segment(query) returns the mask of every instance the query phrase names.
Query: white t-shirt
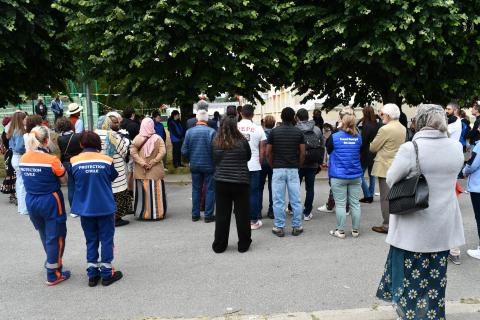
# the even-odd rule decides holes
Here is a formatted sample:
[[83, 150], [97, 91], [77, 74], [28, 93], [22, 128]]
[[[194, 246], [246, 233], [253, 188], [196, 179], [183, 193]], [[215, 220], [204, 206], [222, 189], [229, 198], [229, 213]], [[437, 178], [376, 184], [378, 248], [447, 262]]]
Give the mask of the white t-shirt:
[[259, 156], [259, 146], [261, 141], [266, 141], [266, 136], [262, 127], [254, 123], [250, 120], [243, 119], [238, 123], [238, 127], [239, 131], [243, 134], [249, 143], [251, 151], [251, 158], [248, 164], [249, 171], [261, 171], [261, 166]]
[[456, 141], [460, 141], [460, 139], [462, 131], [462, 123], [461, 119], [457, 117], [457, 120], [454, 122], [450, 124], [448, 124], [448, 131], [450, 134], [450, 138], [454, 139]]

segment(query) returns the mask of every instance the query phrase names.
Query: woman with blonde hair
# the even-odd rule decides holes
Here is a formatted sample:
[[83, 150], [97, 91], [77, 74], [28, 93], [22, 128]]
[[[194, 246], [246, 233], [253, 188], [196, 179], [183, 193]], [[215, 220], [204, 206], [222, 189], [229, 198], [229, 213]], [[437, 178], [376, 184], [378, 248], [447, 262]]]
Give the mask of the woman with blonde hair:
[[22, 177], [19, 173], [19, 162], [21, 157], [25, 152], [25, 143], [24, 139], [25, 129], [25, 123], [26, 113], [20, 110], [16, 110], [13, 115], [7, 134], [7, 139], [9, 139], [9, 145], [12, 150], [13, 154], [12, 159], [12, 165], [15, 170], [17, 178], [15, 183], [17, 196], [18, 209], [18, 213], [24, 215], [28, 215], [28, 212], [25, 200], [26, 196], [26, 192]]
[[49, 129], [43, 126], [36, 126], [31, 131], [26, 138], [26, 148], [27, 152], [21, 157], [19, 165], [20, 175], [25, 183], [26, 195], [26, 204], [30, 217], [31, 222], [38, 231], [47, 257], [45, 265], [47, 272], [47, 285], [51, 286], [67, 280], [70, 276], [70, 271], [62, 271], [62, 258], [65, 245], [65, 240], [67, 231], [66, 224], [66, 216], [63, 195], [61, 189], [61, 183], [66, 183], [65, 169], [57, 157], [49, 154], [48, 146], [49, 144]]
[[166, 153], [166, 149], [164, 141], [155, 132], [154, 120], [150, 118], [146, 118], [141, 122], [140, 131], [133, 141], [130, 147], [130, 154], [135, 164], [133, 173], [135, 181], [134, 192], [134, 212], [135, 216], [142, 220], [160, 220], [165, 217], [167, 206], [166, 200], [165, 185], [163, 180], [164, 176], [164, 165], [162, 160]]
[[360, 150], [362, 143], [361, 136], [357, 133], [355, 117], [353, 114], [347, 113], [341, 116], [341, 120], [338, 127], [338, 132], [334, 133], [327, 142], [327, 151], [330, 155], [329, 160], [328, 172], [330, 179], [332, 191], [336, 206], [335, 209], [336, 213], [337, 225], [335, 229], [330, 231], [331, 235], [341, 239], [345, 239], [346, 202], [350, 205], [350, 210], [352, 218], [352, 229], [351, 233], [353, 237], [359, 237], [360, 218], [361, 214], [360, 210], [359, 195], [361, 187], [361, 177], [363, 172], [361, 167], [360, 158]]

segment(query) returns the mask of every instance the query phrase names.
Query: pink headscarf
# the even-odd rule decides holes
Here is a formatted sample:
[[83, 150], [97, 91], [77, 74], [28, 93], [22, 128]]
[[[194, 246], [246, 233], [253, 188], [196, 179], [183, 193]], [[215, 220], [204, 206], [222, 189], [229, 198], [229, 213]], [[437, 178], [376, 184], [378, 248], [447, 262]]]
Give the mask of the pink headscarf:
[[154, 121], [150, 118], [145, 118], [141, 123], [139, 135], [145, 139], [146, 140], [145, 144], [142, 140], [142, 143], [144, 143], [143, 147], [145, 157], [149, 157], [153, 151], [154, 149], [155, 143], [159, 138], [159, 137], [156, 133], [154, 127]]

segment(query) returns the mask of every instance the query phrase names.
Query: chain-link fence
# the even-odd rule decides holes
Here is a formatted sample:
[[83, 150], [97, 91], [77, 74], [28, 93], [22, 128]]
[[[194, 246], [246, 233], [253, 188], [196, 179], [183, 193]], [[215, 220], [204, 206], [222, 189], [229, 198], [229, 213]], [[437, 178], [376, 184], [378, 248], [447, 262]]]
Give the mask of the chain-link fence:
[[[51, 109], [51, 102], [56, 98], [51, 96], [45, 95], [40, 95], [38, 98], [37, 100], [31, 100], [22, 104], [12, 105], [8, 105], [4, 108], [0, 108], [0, 119], [10, 116], [17, 110], [22, 110], [30, 114], [35, 114], [35, 106], [38, 101], [38, 99], [42, 99], [44, 104], [48, 111], [46, 120], [48, 121], [50, 127], [54, 129], [54, 114]], [[77, 96], [72, 98], [73, 101], [83, 107], [80, 117], [83, 120], [85, 128], [89, 127], [86, 104], [86, 98]], [[95, 129], [99, 114], [99, 105], [96, 101], [92, 101], [93, 119], [93, 126]], [[73, 102], [70, 100], [63, 100], [64, 108], [64, 116], [67, 116], [66, 113], [68, 110], [68, 105]], [[3, 131], [3, 127], [0, 121], [0, 127]]]

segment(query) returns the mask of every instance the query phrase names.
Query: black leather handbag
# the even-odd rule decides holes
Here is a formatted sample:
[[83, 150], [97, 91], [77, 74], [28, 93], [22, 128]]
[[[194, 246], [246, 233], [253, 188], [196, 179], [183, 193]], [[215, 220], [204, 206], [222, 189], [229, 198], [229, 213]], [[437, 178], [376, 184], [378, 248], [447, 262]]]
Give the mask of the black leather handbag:
[[416, 155], [416, 164], [417, 172], [415, 176], [403, 179], [393, 185], [387, 197], [389, 201], [389, 208], [390, 214], [403, 215], [408, 214], [428, 208], [429, 204], [429, 189], [427, 181], [425, 177], [421, 172], [418, 155], [418, 145], [414, 140], [413, 143]]

